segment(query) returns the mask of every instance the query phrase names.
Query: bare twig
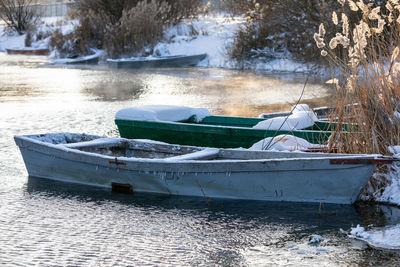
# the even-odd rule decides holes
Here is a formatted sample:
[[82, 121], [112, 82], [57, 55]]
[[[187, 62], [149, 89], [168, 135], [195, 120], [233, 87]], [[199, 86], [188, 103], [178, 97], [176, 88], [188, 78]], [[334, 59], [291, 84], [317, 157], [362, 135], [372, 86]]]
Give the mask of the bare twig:
[[301, 100], [305, 91], [306, 85], [307, 85], [310, 74], [309, 72], [306, 78], [305, 83], [304, 83], [302, 91], [296, 103], [290, 113], [290, 114], [287, 115], [282, 123], [266, 146], [264, 146], [265, 136], [266, 138], [266, 133], [265, 133], [263, 142], [262, 146], [262, 150], [267, 150], [270, 146], [272, 142], [277, 135], [278, 133], [286, 122], [288, 118], [292, 113], [293, 110], [296, 109], [297, 106]]

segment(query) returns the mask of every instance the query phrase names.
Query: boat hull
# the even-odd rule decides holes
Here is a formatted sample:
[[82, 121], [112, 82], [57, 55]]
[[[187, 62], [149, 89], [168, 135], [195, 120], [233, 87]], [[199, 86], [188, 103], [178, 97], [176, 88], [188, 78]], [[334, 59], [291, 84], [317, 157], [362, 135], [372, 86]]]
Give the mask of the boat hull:
[[183, 67], [194, 66], [198, 64], [198, 63], [206, 58], [207, 54], [199, 54], [201, 55], [183, 56], [174, 56], [157, 59], [145, 60], [108, 60], [108, 66], [116, 68], [132, 68], [136, 69], [143, 68], [154, 68], [177, 67]]
[[171, 143], [185, 145], [203, 146], [225, 148], [248, 148], [257, 142], [267, 137], [271, 137], [283, 134], [293, 135], [304, 139], [313, 144], [325, 144], [331, 133], [330, 131], [302, 130], [283, 131], [256, 129], [249, 127], [234, 127], [217, 125], [173, 122], [153, 121], [142, 121], [114, 120], [117, 126], [121, 137], [135, 139], [148, 139], [161, 141]]
[[280, 161], [257, 160], [252, 162], [238, 161], [165, 162], [157, 161], [118, 161], [112, 157], [90, 155], [93, 153], [84, 153], [69, 151], [52, 147], [45, 147], [23, 140], [16, 139], [25, 163], [27, 171], [30, 176], [103, 187], [111, 188], [113, 184], [129, 185], [134, 192], [147, 192], [173, 195], [252, 200], [310, 202], [316, 202], [346, 204], [352, 204], [357, 198], [375, 168], [375, 164], [332, 164], [329, 158], [322, 158], [317, 160], [307, 159], [296, 159]]
[[49, 54], [50, 50], [46, 48], [44, 49], [6, 49], [7, 53], [7, 54], [14, 55], [36, 55], [45, 56]]
[[98, 64], [99, 58], [99, 56], [95, 56], [97, 57], [85, 58], [81, 58], [73, 59], [69, 61], [66, 61], [65, 64], [94, 64]]

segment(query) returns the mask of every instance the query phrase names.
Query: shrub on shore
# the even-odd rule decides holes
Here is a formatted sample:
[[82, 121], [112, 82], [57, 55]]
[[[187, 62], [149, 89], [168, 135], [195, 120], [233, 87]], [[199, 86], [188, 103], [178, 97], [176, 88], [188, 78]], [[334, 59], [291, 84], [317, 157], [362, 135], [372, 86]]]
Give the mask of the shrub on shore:
[[[55, 39], [50, 43], [57, 44], [67, 41], [71, 49], [70, 53], [76, 53], [87, 54], [90, 48], [94, 48], [105, 49], [109, 55], [113, 57], [126, 56], [133, 56], [151, 54], [155, 44], [163, 38], [163, 34], [165, 27], [175, 24], [187, 17], [192, 17], [196, 15], [202, 3], [201, 0], [191, 1], [187, 0], [83, 0], [77, 2], [74, 17], [80, 22], [72, 33], [62, 36], [56, 32], [53, 37]], [[66, 50], [61, 50], [64, 54], [68, 54]], [[60, 49], [60, 45], [56, 45], [55, 48]]]
[[[19, 1], [11, 0], [0, 0], [0, 19], [3, 20], [9, 32], [16, 32], [21, 35], [28, 31], [33, 29], [36, 25], [39, 19], [37, 15], [35, 14], [30, 6], [33, 0], [17, 0]], [[28, 44], [30, 43], [28, 39]]]
[[[235, 39], [230, 52], [230, 56], [234, 59], [240, 62], [253, 59], [263, 59], [267, 61], [276, 58], [282, 58], [287, 57], [295, 59], [301, 62], [315, 62], [320, 63], [325, 61], [320, 55], [317, 48], [314, 45], [311, 37], [320, 23], [329, 21], [331, 17], [331, 11], [341, 7], [336, 1], [327, 1], [311, 0], [307, 1], [299, 0], [285, 0], [277, 1], [269, 0], [249, 1], [241, 0], [237, 1], [229, 0], [224, 0], [227, 10], [235, 15], [245, 15], [246, 21], [243, 26], [237, 31]], [[332, 33], [334, 28], [327, 25], [328, 36]], [[350, 16], [351, 20], [357, 19]]]

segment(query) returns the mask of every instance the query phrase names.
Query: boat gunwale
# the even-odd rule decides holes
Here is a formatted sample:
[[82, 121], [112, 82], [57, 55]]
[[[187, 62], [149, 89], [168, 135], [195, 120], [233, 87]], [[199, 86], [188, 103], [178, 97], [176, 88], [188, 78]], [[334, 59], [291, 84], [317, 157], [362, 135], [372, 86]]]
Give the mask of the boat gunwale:
[[50, 49], [48, 48], [34, 48], [27, 47], [23, 48], [5, 48], [7, 54], [12, 55], [16, 55], [35, 56], [45, 56], [49, 54], [50, 53]]
[[[376, 165], [375, 163], [355, 164], [331, 164], [330, 159], [376, 159], [376, 155], [356, 155], [313, 153], [318, 157], [288, 158], [258, 159], [226, 159], [204, 160], [188, 160], [172, 161], [167, 158], [159, 159], [143, 158], [121, 157], [110, 156], [92, 152], [83, 151], [65, 146], [64, 144], [54, 144], [38, 140], [31, 137], [32, 135], [26, 136], [14, 136], [17, 146], [37, 152], [64, 159], [112, 168], [141, 171], [174, 172], [190, 172], [195, 173], [240, 172], [290, 171], [327, 170], [328, 165], [330, 169], [349, 168], [355, 168], [370, 165]], [[293, 162], [302, 162], [306, 164], [316, 165], [317, 168], [310, 168], [306, 169], [298, 167], [292, 170], [273, 167], [280, 164], [288, 164], [291, 166]], [[222, 151], [233, 151], [236, 149], [219, 149]], [[247, 165], [243, 170], [243, 164]], [[263, 151], [267, 153], [273, 151]], [[132, 140], [126, 139], [128, 142]], [[156, 170], [161, 168], [163, 170]]]
[[158, 57], [151, 58], [141, 57], [137, 57], [137, 60], [134, 59], [136, 58], [116, 59], [109, 59], [105, 60], [108, 62], [115, 63], [128, 63], [132, 62], [137, 63], [141, 63], [152, 62], [163, 61], [171, 59], [178, 59], [185, 58], [183, 59], [202, 58], [207, 56], [206, 52], [202, 54], [190, 55], [177, 55], [167, 56], [156, 58]]
[[[188, 122], [176, 121], [162, 121], [140, 120], [117, 119], [116, 119], [115, 118], [114, 122], [118, 125], [117, 121], [120, 122], [129, 122], [129, 124], [136, 123], [142, 123], [146, 124], [151, 123], [157, 124], [174, 125], [185, 125], [195, 127], [205, 127], [210, 128], [227, 129], [242, 130], [254, 132], [261, 133], [261, 132], [265, 134], [266, 131], [275, 132], [279, 132], [290, 133], [295, 132], [320, 134], [321, 132], [325, 132], [330, 133], [333, 131], [304, 130], [306, 129], [283, 130], [273, 130], [261, 129], [257, 129], [250, 127], [229, 126], [205, 124]], [[121, 126], [131, 126], [133, 125], [128, 125], [124, 125]], [[148, 128], [152, 128], [150, 127], [145, 127]], [[180, 130], [175, 130], [178, 131]]]

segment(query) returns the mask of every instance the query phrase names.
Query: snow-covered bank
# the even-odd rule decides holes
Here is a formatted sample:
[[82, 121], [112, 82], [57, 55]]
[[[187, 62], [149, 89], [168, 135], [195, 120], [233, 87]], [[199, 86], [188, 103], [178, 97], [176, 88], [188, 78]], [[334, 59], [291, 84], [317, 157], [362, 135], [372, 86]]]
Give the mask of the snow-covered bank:
[[290, 58], [290, 53], [285, 53], [286, 56], [279, 55], [274, 59], [263, 59], [257, 60], [240, 65], [229, 58], [229, 50], [233, 43], [236, 32], [245, 21], [244, 17], [236, 17], [232, 18], [225, 14], [213, 14], [215, 15], [206, 16], [193, 20], [185, 20], [178, 25], [167, 30], [166, 33], [166, 41], [161, 42], [156, 46], [155, 50], [157, 54], [162, 56], [188, 54], [188, 55], [206, 53], [208, 54], [208, 60], [201, 62], [200, 66], [205, 67], [225, 68], [234, 69], [242, 68], [269, 71], [272, 72], [304, 72], [315, 71], [315, 66], [296, 62]]
[[[390, 204], [400, 206], [400, 162], [395, 162], [389, 166], [387, 170], [375, 173], [369, 182], [366, 189], [361, 197], [362, 200], [367, 201], [374, 201], [379, 203]], [[389, 148], [392, 153], [394, 157], [400, 158], [400, 146], [393, 146]]]
[[[44, 38], [40, 38], [39, 40], [35, 40], [37, 36], [33, 36], [32, 48], [49, 48], [50, 37], [47, 33], [56, 29], [58, 29], [64, 34], [65, 34], [73, 30], [74, 26], [74, 21], [65, 21], [63, 17], [45, 17], [47, 18], [42, 18], [40, 22], [37, 27], [36, 34], [43, 35]], [[6, 32], [6, 28], [4, 23], [0, 23], [0, 52], [5, 52], [9, 48], [18, 49], [25, 48], [25, 42], [26, 34], [20, 35], [16, 33], [10, 34]]]
[[374, 247], [388, 249], [400, 249], [400, 224], [396, 225], [382, 228], [376, 228], [368, 231], [363, 227], [359, 225], [356, 227], [351, 229], [350, 237], [365, 241], [370, 245]]
[[202, 17], [194, 20], [185, 20], [176, 26], [169, 29], [165, 32], [166, 40], [159, 43], [155, 48], [155, 53], [156, 53], [162, 56], [173, 55], [187, 55], [207, 53], [208, 55], [208, 60], [203, 61], [200, 66], [206, 67], [235, 68], [235, 63], [230, 60], [227, 54], [227, 48], [233, 43], [234, 34], [237, 29], [244, 21], [244, 19], [240, 17], [229, 19], [221, 13], [220, 15]]
[[[379, 197], [378, 196], [376, 201], [389, 203], [399, 205], [400, 207], [400, 162], [395, 162], [397, 163], [392, 164], [389, 170], [385, 175], [388, 184], [385, 188], [385, 190], [381, 193]], [[400, 146], [394, 146], [390, 147], [390, 149], [391, 153], [392, 152], [395, 157], [400, 158]]]
[[[285, 53], [285, 56], [277, 55], [277, 59], [260, 59], [249, 62], [242, 65], [229, 58], [229, 50], [233, 43], [236, 32], [245, 21], [244, 17], [231, 17], [226, 14], [214, 14], [200, 17], [197, 19], [186, 19], [177, 25], [166, 30], [165, 33], [165, 39], [156, 45], [153, 56], [186, 55], [191, 55], [207, 53], [207, 60], [202, 61], [199, 66], [204, 67], [235, 69], [242, 68], [273, 72], [304, 72], [315, 71], [315, 66], [305, 64], [296, 62], [290, 58], [290, 53]], [[77, 23], [76, 21], [65, 21], [63, 17], [55, 17], [53, 18], [44, 18], [39, 27], [37, 32], [47, 32], [51, 30], [59, 29], [64, 34], [71, 32]], [[0, 24], [0, 51], [5, 51], [6, 48], [19, 48], [24, 47], [25, 35], [8, 35], [4, 33], [4, 25]], [[32, 42], [32, 47], [39, 48], [48, 47], [51, 38], [47, 37], [41, 40]], [[53, 51], [50, 56], [53, 59], [58, 57], [57, 53]]]

